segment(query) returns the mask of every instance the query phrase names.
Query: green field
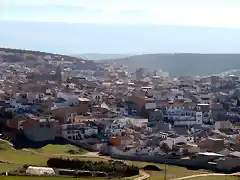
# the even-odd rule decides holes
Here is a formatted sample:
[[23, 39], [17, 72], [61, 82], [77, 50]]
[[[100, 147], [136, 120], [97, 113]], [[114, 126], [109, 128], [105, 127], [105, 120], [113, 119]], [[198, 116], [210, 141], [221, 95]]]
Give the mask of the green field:
[[0, 172], [6, 172], [14, 170], [16, 170], [22, 167], [22, 165], [9, 164], [5, 163], [0, 163]]
[[[37, 149], [32, 149], [40, 153], [51, 154], [61, 154], [65, 155], [74, 154], [85, 154], [88, 152], [85, 150], [80, 148], [73, 145], [68, 144], [66, 145], [59, 145], [53, 144], [49, 144], [41, 148]], [[71, 153], [72, 152], [74, 153]]]
[[[17, 150], [7, 143], [3, 141], [0, 141], [0, 172], [8, 171], [20, 169], [23, 165], [27, 164], [39, 166], [46, 166], [47, 160], [51, 157], [62, 157], [76, 159], [95, 161], [106, 161], [108, 160], [101, 157], [93, 156], [89, 153], [85, 154], [87, 152], [84, 150], [80, 150], [78, 154], [72, 155], [68, 154], [69, 149], [77, 152], [80, 148], [70, 145], [48, 145], [35, 151], [31, 150]], [[166, 170], [167, 180], [171, 179], [193, 175], [205, 173], [209, 173], [204, 170], [200, 170], [196, 171], [187, 169], [182, 167], [172, 166], [166, 166]], [[159, 167], [161, 171], [144, 171], [150, 175], [149, 180], [163, 180], [165, 172], [165, 166], [161, 164], [150, 163], [138, 162], [127, 161], [128, 164], [132, 164], [141, 168], [147, 165], [151, 164], [155, 165]], [[194, 180], [237, 180], [237, 177], [229, 176], [223, 177], [225, 176], [210, 176], [208, 177], [201, 177], [191, 178]], [[75, 178], [54, 178], [56, 177], [51, 178], [31, 177], [32, 178], [26, 177], [0, 177], [0, 179], [11, 180], [11, 179], [16, 180], [34, 179], [38, 180], [49, 179], [59, 179], [57, 180], [66, 179], [77, 179]], [[128, 180], [137, 178], [138, 176], [135, 177], [125, 178], [124, 179]], [[83, 178], [81, 179], [91, 179], [91, 178]], [[92, 178], [93, 180], [98, 178]]]
[[17, 150], [15, 149], [7, 143], [3, 141], [0, 141], [0, 161], [9, 162], [9, 163], [21, 165], [28, 164], [46, 165], [46, 164], [48, 157], [44, 156], [41, 156], [35, 153], [28, 151], [30, 152], [23, 150]]
[[[205, 170], [189, 170], [183, 167], [173, 166], [166, 165], [166, 179], [170, 180], [176, 178], [200, 174], [212, 173]], [[161, 171], [145, 171], [146, 173], [150, 175], [151, 176], [147, 179], [150, 180], [164, 180], [165, 172], [165, 165], [161, 164], [152, 163], [140, 162], [135, 162], [129, 161], [126, 163], [133, 164], [139, 167], [139, 168], [143, 168], [145, 166], [150, 164], [158, 166]], [[199, 177], [188, 179], [191, 180], [239, 180], [240, 178], [239, 178], [235, 176], [210, 176], [206, 177]]]
[[78, 150], [78, 147], [75, 147], [71, 145], [49, 145], [44, 147], [36, 152], [32, 150], [17, 150], [7, 143], [3, 141], [0, 141], [0, 163], [0, 172], [2, 172], [6, 169], [27, 164], [39, 166], [46, 166], [47, 160], [51, 157], [64, 157], [68, 158], [86, 160], [97, 161], [101, 161], [105, 160], [99, 157], [92, 157], [84, 156], [84, 155], [87, 151], [83, 150], [81, 155], [79, 154], [75, 154], [72, 156], [69, 155], [71, 154], [63, 153], [69, 150]]

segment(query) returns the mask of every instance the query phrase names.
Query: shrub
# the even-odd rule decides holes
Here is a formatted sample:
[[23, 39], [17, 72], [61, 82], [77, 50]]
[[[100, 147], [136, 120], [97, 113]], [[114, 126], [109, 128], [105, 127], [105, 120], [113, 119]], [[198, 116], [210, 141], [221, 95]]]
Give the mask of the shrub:
[[95, 171], [104, 172], [117, 175], [130, 176], [138, 175], [139, 173], [139, 168], [134, 166], [130, 166], [125, 164], [113, 161], [109, 162], [97, 161], [99, 162], [88, 161], [84, 161], [73, 159], [52, 158], [51, 158], [47, 161], [47, 164], [48, 166], [53, 168], [70, 169], [78, 170]]

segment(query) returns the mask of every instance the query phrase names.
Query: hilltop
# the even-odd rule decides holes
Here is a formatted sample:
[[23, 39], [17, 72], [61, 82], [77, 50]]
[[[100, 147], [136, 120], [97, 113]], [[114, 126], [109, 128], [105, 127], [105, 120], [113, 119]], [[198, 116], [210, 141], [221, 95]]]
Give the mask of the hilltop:
[[108, 62], [115, 62], [120, 65], [126, 65], [131, 70], [136, 70], [137, 67], [142, 67], [147, 68], [150, 70], [156, 70], [161, 69], [169, 72], [171, 76], [202, 76], [214, 74], [217, 74], [234, 69], [240, 69], [240, 54], [199, 54], [177, 53], [175, 54], [146, 54], [133, 56], [125, 58], [120, 58], [116, 59], [106, 60]]
[[45, 58], [43, 57], [47, 56], [54, 58], [53, 57], [58, 60], [59, 60], [63, 59], [72, 61], [77, 60], [83, 60], [82, 58], [78, 58], [65, 55], [51, 53], [38, 51], [28, 50], [18, 49], [4, 48], [0, 48], [0, 59], [4, 60], [2, 61], [13, 62], [20, 62], [26, 60], [38, 61], [40, 56], [41, 58]]
[[97, 61], [100, 60], [110, 59], [125, 58], [131, 56], [133, 56], [133, 54], [109, 54], [93, 53], [87, 53], [83, 54], [71, 55], [74, 57], [82, 58], [88, 60], [88, 59]]

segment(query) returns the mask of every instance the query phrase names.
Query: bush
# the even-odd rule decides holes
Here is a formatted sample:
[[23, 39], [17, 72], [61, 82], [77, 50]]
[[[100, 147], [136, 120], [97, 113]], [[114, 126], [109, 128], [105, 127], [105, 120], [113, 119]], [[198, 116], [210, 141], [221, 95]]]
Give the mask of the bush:
[[130, 176], [134, 176], [139, 174], [139, 168], [134, 166], [130, 166], [125, 164], [113, 161], [109, 162], [105, 162], [101, 161], [97, 162], [91, 161], [84, 161], [73, 159], [52, 158], [50, 158], [47, 162], [47, 164], [48, 166], [53, 168], [68, 169], [79, 170], [92, 171], [105, 172], [109, 174], [120, 175], [129, 177]]
[[153, 171], [161, 171], [157, 166], [153, 165], [148, 165], [143, 168], [144, 170]]

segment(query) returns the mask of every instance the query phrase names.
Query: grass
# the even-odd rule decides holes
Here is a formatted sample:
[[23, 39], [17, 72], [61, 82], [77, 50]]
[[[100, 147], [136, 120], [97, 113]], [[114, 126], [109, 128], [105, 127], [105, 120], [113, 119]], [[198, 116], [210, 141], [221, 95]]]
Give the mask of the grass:
[[[56, 155], [61, 153], [61, 157], [69, 158], [70, 157], [68, 151], [70, 150], [77, 151], [79, 150], [77, 147], [70, 145], [53, 145], [51, 144], [37, 150], [38, 154], [31, 151], [19, 150], [15, 149], [7, 143], [3, 141], [0, 141], [0, 172], [2, 172], [19, 169], [21, 167], [26, 164], [34, 165], [39, 166], [46, 166], [47, 160], [51, 157], [60, 157], [60, 155]], [[207, 173], [207, 171], [201, 170], [196, 171], [187, 169], [182, 167], [174, 166], [167, 166], [167, 179], [171, 179], [193, 175]], [[132, 164], [140, 168], [150, 164], [158, 166], [162, 171], [144, 171], [150, 175], [149, 180], [164, 180], [164, 173], [165, 166], [161, 164], [140, 162], [127, 161], [128, 164]], [[107, 160], [99, 157], [87, 156], [81, 155], [87, 151], [81, 150], [78, 155], [70, 158], [74, 159], [79, 159], [87, 161], [107, 161]], [[223, 177], [225, 176], [210, 176], [208, 177], [203, 177], [191, 178], [194, 180], [237, 180], [237, 177], [229, 176]], [[1, 177], [0, 175], [0, 180], [4, 179], [5, 180], [12, 180], [10, 179], [17, 180], [34, 179], [38, 180], [53, 179], [67, 179], [65, 178], [52, 178], [30, 177], [32, 178], [26, 177]], [[138, 177], [137, 175], [136, 177], [124, 178], [122, 179], [129, 180], [134, 179]], [[91, 179], [91, 178], [77, 178], [80, 180], [87, 179]], [[73, 178], [66, 178], [71, 180]], [[10, 162], [8, 163], [2, 163], [4, 162]], [[92, 178], [92, 179], [96, 179], [97, 178]]]
[[[210, 173], [212, 173], [205, 170], [188, 170], [187, 168], [175, 166], [171, 166], [167, 165], [166, 168], [166, 179], [172, 179], [177, 178], [194, 175], [201, 174]], [[138, 168], [142, 168], [145, 166], [150, 164], [158, 166], [161, 171], [145, 171], [146, 173], [150, 175], [150, 177], [146, 180], [164, 180], [165, 172], [165, 165], [161, 164], [154, 163], [140, 162], [135, 162], [129, 161], [128, 163], [140, 167]], [[191, 180], [239, 180], [240, 178], [236, 176], [209, 176], [207, 177], [199, 177], [188, 179]]]
[[[69, 158], [69, 154], [65, 153], [59, 153], [61, 152], [65, 152], [69, 150], [78, 150], [78, 148], [73, 146], [69, 146], [63, 147], [63, 145], [50, 145], [38, 150], [39, 152], [41, 151], [42, 153], [35, 153], [31, 151], [21, 150], [17, 150], [15, 149], [7, 143], [3, 141], [0, 141], [0, 162], [8, 162], [12, 164], [21, 165], [29, 164], [32, 165], [42, 166], [46, 166], [47, 160], [51, 157], [62, 157]], [[70, 158], [74, 159], [77, 159], [95, 161], [103, 161], [103, 159], [98, 157], [94, 157], [80, 156], [80, 154], [76, 154], [76, 156]], [[52, 155], [53, 152], [57, 154], [63, 154], [61, 155]], [[1, 172], [1, 168], [0, 166], [0, 170]]]
[[17, 150], [15, 149], [7, 143], [3, 141], [0, 141], [0, 161], [3, 161], [12, 163], [22, 165], [27, 164], [31, 164], [46, 165], [47, 159], [48, 159], [47, 157], [39, 156], [39, 155], [32, 152], [28, 152], [23, 150]]
[[103, 180], [103, 178], [72, 178], [56, 177], [35, 177], [19, 176], [0, 176], [0, 180]]
[[[72, 154], [85, 154], [88, 152], [85, 150], [80, 148], [73, 145], [68, 144], [66, 145], [59, 145], [53, 144], [49, 144], [39, 149], [33, 149], [36, 151], [41, 153], [52, 154], [63, 154], [67, 155]], [[74, 153], [71, 153], [72, 152]]]
[[[176, 178], [193, 175], [198, 174], [207, 173], [207, 171], [201, 170], [196, 171], [194, 170], [189, 170], [183, 167], [173, 166], [166, 165], [166, 175], [167, 179], [171, 179]], [[151, 176], [147, 179], [150, 180], [162, 180], [164, 179], [165, 171], [165, 165], [161, 164], [152, 163], [142, 162], [134, 162], [130, 161], [127, 163], [132, 164], [140, 168], [142, 168], [145, 166], [150, 164], [158, 166], [161, 171], [144, 171], [150, 175]]]
[[[0, 163], [0, 173], [3, 172], [13, 171], [18, 169], [22, 167], [21, 165], [11, 164], [4, 163]], [[1, 180], [1, 176], [0, 178]]]

